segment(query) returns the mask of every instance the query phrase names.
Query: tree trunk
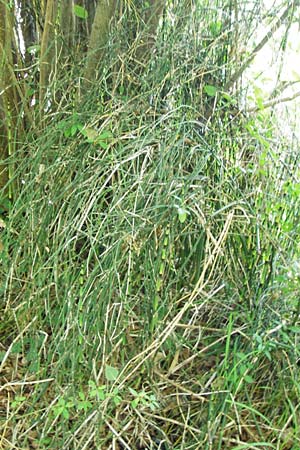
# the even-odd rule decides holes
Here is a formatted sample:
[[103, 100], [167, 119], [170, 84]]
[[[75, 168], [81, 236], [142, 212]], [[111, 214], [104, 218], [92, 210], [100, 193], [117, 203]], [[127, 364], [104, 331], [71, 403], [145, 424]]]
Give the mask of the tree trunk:
[[75, 33], [73, 6], [74, 8], [73, 0], [62, 0], [61, 4], [60, 19], [60, 29], [63, 40], [61, 44], [61, 52], [62, 56], [66, 56], [70, 48], [73, 47], [74, 41], [74, 31]]
[[56, 0], [48, 0], [46, 7], [45, 20], [43, 33], [41, 41], [40, 68], [39, 93], [40, 111], [41, 115], [45, 105], [45, 98], [50, 79], [50, 74], [51, 68], [54, 64], [53, 57], [53, 50], [54, 26], [56, 11], [57, 4]]
[[87, 59], [85, 70], [85, 83], [91, 82], [97, 78], [97, 70], [98, 66], [101, 61], [103, 55], [104, 49], [108, 39], [110, 23], [114, 15], [116, 7], [117, 0], [99, 0], [97, 7], [89, 41]]
[[142, 60], [148, 57], [155, 43], [156, 34], [159, 23], [162, 16], [165, 4], [165, 0], [148, 0], [148, 6], [145, 19], [145, 28], [144, 32], [142, 36], [142, 42], [137, 51], [137, 59]]
[[[13, 23], [14, 13], [13, 9], [8, 8], [5, 3], [1, 2], [0, 5], [0, 189], [6, 186], [9, 179], [9, 175], [10, 169], [8, 165], [5, 161], [12, 152], [12, 147], [15, 140], [16, 126], [16, 115], [18, 100], [18, 96], [16, 90], [16, 81], [13, 69], [13, 51], [14, 43]], [[12, 198], [11, 187], [7, 192], [7, 197]], [[3, 199], [1, 199], [1, 205], [3, 208]]]

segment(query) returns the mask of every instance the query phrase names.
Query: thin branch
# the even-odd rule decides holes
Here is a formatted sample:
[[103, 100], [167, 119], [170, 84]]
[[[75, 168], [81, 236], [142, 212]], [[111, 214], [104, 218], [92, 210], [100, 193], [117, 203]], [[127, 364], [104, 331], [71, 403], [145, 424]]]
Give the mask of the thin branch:
[[275, 100], [266, 101], [268, 102], [263, 103], [262, 107], [257, 107], [257, 106], [247, 109], [247, 112], [255, 112], [259, 111], [263, 109], [269, 108], [278, 104], [283, 103], [289, 102], [300, 96], [300, 90], [293, 95], [288, 97], [273, 99]]
[[231, 78], [226, 84], [224, 88], [227, 92], [240, 77], [243, 73], [249, 66], [254, 59], [257, 54], [267, 43], [271, 39], [275, 33], [280, 27], [288, 16], [292, 8], [299, 6], [300, 2], [297, 0], [293, 5], [289, 5], [285, 10], [281, 16], [277, 21], [260, 42], [255, 48], [252, 53], [240, 68], [235, 72]]

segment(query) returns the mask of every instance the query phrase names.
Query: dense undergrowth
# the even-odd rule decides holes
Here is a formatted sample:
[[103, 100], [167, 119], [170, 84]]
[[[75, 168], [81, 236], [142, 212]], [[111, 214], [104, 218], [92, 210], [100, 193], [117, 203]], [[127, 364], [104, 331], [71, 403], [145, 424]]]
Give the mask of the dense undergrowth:
[[[30, 130], [13, 156], [15, 197], [9, 211], [1, 220], [1, 297], [1, 369], [4, 375], [0, 393], [3, 410], [0, 448], [79, 449], [260, 449], [295, 450], [300, 448], [299, 397], [300, 384], [299, 373], [299, 181], [297, 144], [276, 136], [275, 119], [264, 111], [250, 117], [240, 112], [235, 98], [214, 91], [214, 81], [221, 73], [208, 68], [219, 58], [214, 47], [197, 54], [198, 42], [193, 41], [184, 57], [174, 32], [142, 70], [134, 69], [134, 62], [125, 48], [121, 67], [115, 65], [113, 50], [99, 83], [78, 100], [61, 101], [58, 111], [46, 113], [39, 129]], [[71, 98], [78, 75], [70, 73], [61, 83], [65, 97]]]

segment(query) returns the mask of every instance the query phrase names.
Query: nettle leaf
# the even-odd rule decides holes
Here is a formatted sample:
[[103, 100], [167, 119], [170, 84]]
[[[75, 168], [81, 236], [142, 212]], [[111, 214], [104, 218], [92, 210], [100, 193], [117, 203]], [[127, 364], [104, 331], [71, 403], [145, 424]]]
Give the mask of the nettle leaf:
[[119, 372], [119, 370], [118, 369], [108, 365], [106, 365], [105, 368], [105, 378], [109, 381], [115, 381], [117, 379]]
[[205, 85], [204, 88], [203, 87], [205, 93], [209, 96], [213, 97], [215, 96], [217, 92], [217, 88], [215, 86], [211, 85]]
[[83, 7], [79, 5], [74, 5], [74, 12], [75, 16], [76, 16], [82, 19], [86, 19], [88, 18], [88, 14], [87, 10]]

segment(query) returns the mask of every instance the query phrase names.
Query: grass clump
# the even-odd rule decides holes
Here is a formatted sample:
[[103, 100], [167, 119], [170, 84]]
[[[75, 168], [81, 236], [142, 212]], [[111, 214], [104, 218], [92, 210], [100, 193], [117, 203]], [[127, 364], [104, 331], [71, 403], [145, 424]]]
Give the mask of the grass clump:
[[[3, 300], [1, 310], [6, 323], [1, 328], [1, 368], [3, 372], [1, 400], [5, 406], [2, 422], [1, 444], [4, 448], [77, 449], [231, 449], [270, 448], [278, 450], [294, 450], [299, 447], [299, 326], [298, 269], [299, 188], [297, 166], [297, 149], [273, 138], [270, 117], [264, 117], [270, 135], [261, 133], [260, 121], [232, 114], [232, 108], [222, 100], [211, 105], [209, 84], [193, 76], [187, 80], [180, 64], [181, 47], [174, 44], [174, 79], [163, 82], [165, 75], [158, 70], [158, 80], [153, 77], [152, 67], [163, 67], [166, 48], [160, 47], [161, 54], [151, 60], [134, 88], [135, 71], [127, 84], [110, 69], [82, 101], [80, 109], [72, 106], [47, 117], [42, 133], [30, 133], [14, 158], [17, 195], [2, 225], [1, 275]], [[208, 60], [189, 57], [195, 74], [204, 71]], [[197, 100], [202, 109], [195, 107], [197, 90], [203, 94]], [[129, 54], [127, 72], [132, 65]], [[211, 58], [220, 56], [212, 51]]]

